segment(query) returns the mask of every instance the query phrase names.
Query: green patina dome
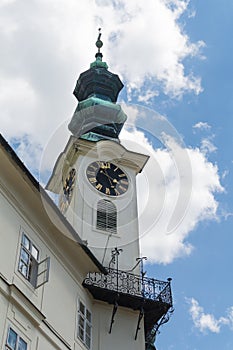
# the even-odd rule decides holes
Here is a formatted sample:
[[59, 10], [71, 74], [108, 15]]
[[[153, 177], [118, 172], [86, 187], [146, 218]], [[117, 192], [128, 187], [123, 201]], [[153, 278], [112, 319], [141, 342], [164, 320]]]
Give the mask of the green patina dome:
[[71, 121], [68, 127], [72, 134], [78, 137], [89, 139], [91, 141], [97, 141], [101, 139], [111, 138], [117, 141], [120, 132], [127, 118], [126, 114], [122, 110], [120, 105], [116, 104], [119, 93], [123, 87], [123, 84], [117, 74], [115, 74], [109, 71], [107, 63], [102, 61], [103, 56], [99, 49], [104, 45], [100, 39], [101, 34], [100, 32], [96, 44], [98, 51], [95, 56], [96, 60], [92, 62], [88, 70], [80, 74], [73, 93], [79, 102]]
[[95, 96], [109, 101], [116, 102], [119, 94], [124, 85], [119, 78], [118, 75], [108, 71], [108, 67], [107, 63], [102, 61], [103, 54], [100, 52], [100, 48], [103, 46], [103, 42], [100, 40], [101, 36], [100, 32], [96, 44], [98, 51], [95, 56], [96, 60], [90, 64], [90, 69], [80, 74], [80, 75], [77, 81], [76, 86], [73, 92], [78, 101], [83, 101], [91, 96]]
[[74, 90], [74, 94], [78, 101], [82, 101], [86, 99], [91, 96], [96, 96], [116, 103], [119, 93], [123, 87], [123, 84], [117, 75], [107, 70], [107, 64], [98, 58], [91, 64], [91, 68], [84, 72], [80, 74], [76, 86]]
[[85, 135], [92, 138], [94, 133], [105, 137], [117, 139], [120, 132], [127, 118], [120, 105], [95, 97], [91, 97], [83, 101], [79, 102], [71, 121], [68, 127], [72, 134], [78, 137]]

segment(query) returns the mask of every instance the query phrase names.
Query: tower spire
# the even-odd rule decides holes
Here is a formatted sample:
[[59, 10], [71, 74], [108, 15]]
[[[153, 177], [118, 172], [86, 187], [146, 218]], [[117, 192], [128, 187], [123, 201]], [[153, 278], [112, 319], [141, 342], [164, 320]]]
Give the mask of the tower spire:
[[102, 55], [101, 49], [103, 45], [101, 38], [101, 28], [99, 28], [98, 33], [97, 40], [95, 44], [98, 50], [95, 56], [95, 61], [90, 64], [90, 68], [86, 71], [80, 74], [74, 92], [75, 96], [79, 102], [71, 121], [68, 127], [72, 134], [78, 138], [82, 138], [87, 140], [96, 142], [105, 139], [111, 139], [119, 143], [119, 134], [127, 118], [120, 105], [117, 104], [117, 98], [119, 93], [123, 87], [123, 84], [118, 76], [108, 70], [107, 63], [102, 61], [103, 53]]
[[98, 51], [95, 56], [97, 60], [98, 58], [102, 61], [103, 54], [100, 51], [101, 47], [103, 46], [103, 42], [101, 41], [101, 37], [102, 33], [101, 32], [101, 28], [98, 29], [99, 32], [98, 37], [96, 43], [97, 44], [95, 44], [98, 49]]

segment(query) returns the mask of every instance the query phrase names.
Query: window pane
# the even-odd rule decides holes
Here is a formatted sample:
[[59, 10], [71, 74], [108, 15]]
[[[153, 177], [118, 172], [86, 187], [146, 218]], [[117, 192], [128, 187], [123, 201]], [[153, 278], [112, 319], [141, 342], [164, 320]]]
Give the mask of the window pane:
[[11, 349], [15, 350], [16, 348], [17, 337], [17, 333], [10, 328], [9, 330], [7, 342], [7, 345], [9, 345]]
[[[36, 247], [24, 233], [22, 236], [21, 248], [20, 253], [19, 265], [18, 269], [25, 278], [35, 287], [36, 283], [37, 273], [37, 269], [39, 258], [39, 251]], [[17, 347], [18, 349], [18, 344]]]
[[22, 261], [26, 264], [29, 264], [29, 255], [25, 250], [24, 248], [21, 249], [21, 253], [20, 257]]
[[80, 304], [80, 311], [84, 316], [85, 314], [85, 307], [83, 303], [81, 301]]
[[84, 319], [85, 318], [81, 317], [81, 315], [79, 315], [79, 327], [80, 325], [83, 329], [84, 327]]
[[33, 245], [32, 246], [32, 251], [31, 252], [33, 257], [37, 260], [38, 260], [39, 254], [39, 252], [37, 248]]
[[87, 336], [89, 336], [90, 338], [91, 332], [91, 328], [89, 324], [87, 322], [86, 327], [86, 332]]
[[26, 235], [24, 234], [23, 233], [22, 239], [22, 243], [24, 247], [28, 250], [30, 250], [30, 242]]
[[80, 339], [84, 341], [84, 331], [80, 326], [79, 329], [79, 337], [82, 338]]
[[92, 319], [91, 313], [81, 301], [79, 303], [78, 326], [78, 336], [86, 346], [89, 350], [91, 346], [91, 321], [91, 317]]
[[18, 349], [16, 350], [27, 350], [27, 345], [25, 341], [21, 338], [19, 338], [18, 347]]
[[86, 316], [87, 320], [91, 323], [91, 314], [88, 309], [87, 311], [86, 309]]
[[90, 350], [91, 344], [91, 340], [87, 335], [86, 337], [86, 345]]
[[27, 279], [28, 275], [28, 267], [29, 266], [25, 265], [21, 260], [19, 266], [19, 270]]

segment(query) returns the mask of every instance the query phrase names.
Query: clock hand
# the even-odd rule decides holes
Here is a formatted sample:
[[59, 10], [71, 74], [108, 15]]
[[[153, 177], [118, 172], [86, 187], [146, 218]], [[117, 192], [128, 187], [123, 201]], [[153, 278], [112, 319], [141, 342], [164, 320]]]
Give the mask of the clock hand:
[[116, 178], [112, 178], [109, 174], [104, 171], [104, 174], [115, 183], [118, 183], [118, 180]]
[[111, 180], [112, 179], [106, 172], [104, 168], [101, 172], [106, 176], [107, 176], [108, 179], [111, 186], [112, 187], [114, 187]]

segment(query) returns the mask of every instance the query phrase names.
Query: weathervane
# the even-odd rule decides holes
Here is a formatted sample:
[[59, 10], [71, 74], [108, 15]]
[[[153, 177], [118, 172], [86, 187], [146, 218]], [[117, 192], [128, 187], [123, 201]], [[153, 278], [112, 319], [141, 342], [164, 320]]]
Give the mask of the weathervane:
[[101, 28], [98, 29], [99, 32], [97, 40], [95, 46], [96, 44], [97, 49], [98, 47], [98, 52], [96, 54], [96, 58], [99, 57], [102, 59], [102, 55], [103, 56], [101, 52], [100, 51], [101, 47], [103, 46], [103, 42], [101, 41], [101, 37], [102, 33], [101, 32]]

